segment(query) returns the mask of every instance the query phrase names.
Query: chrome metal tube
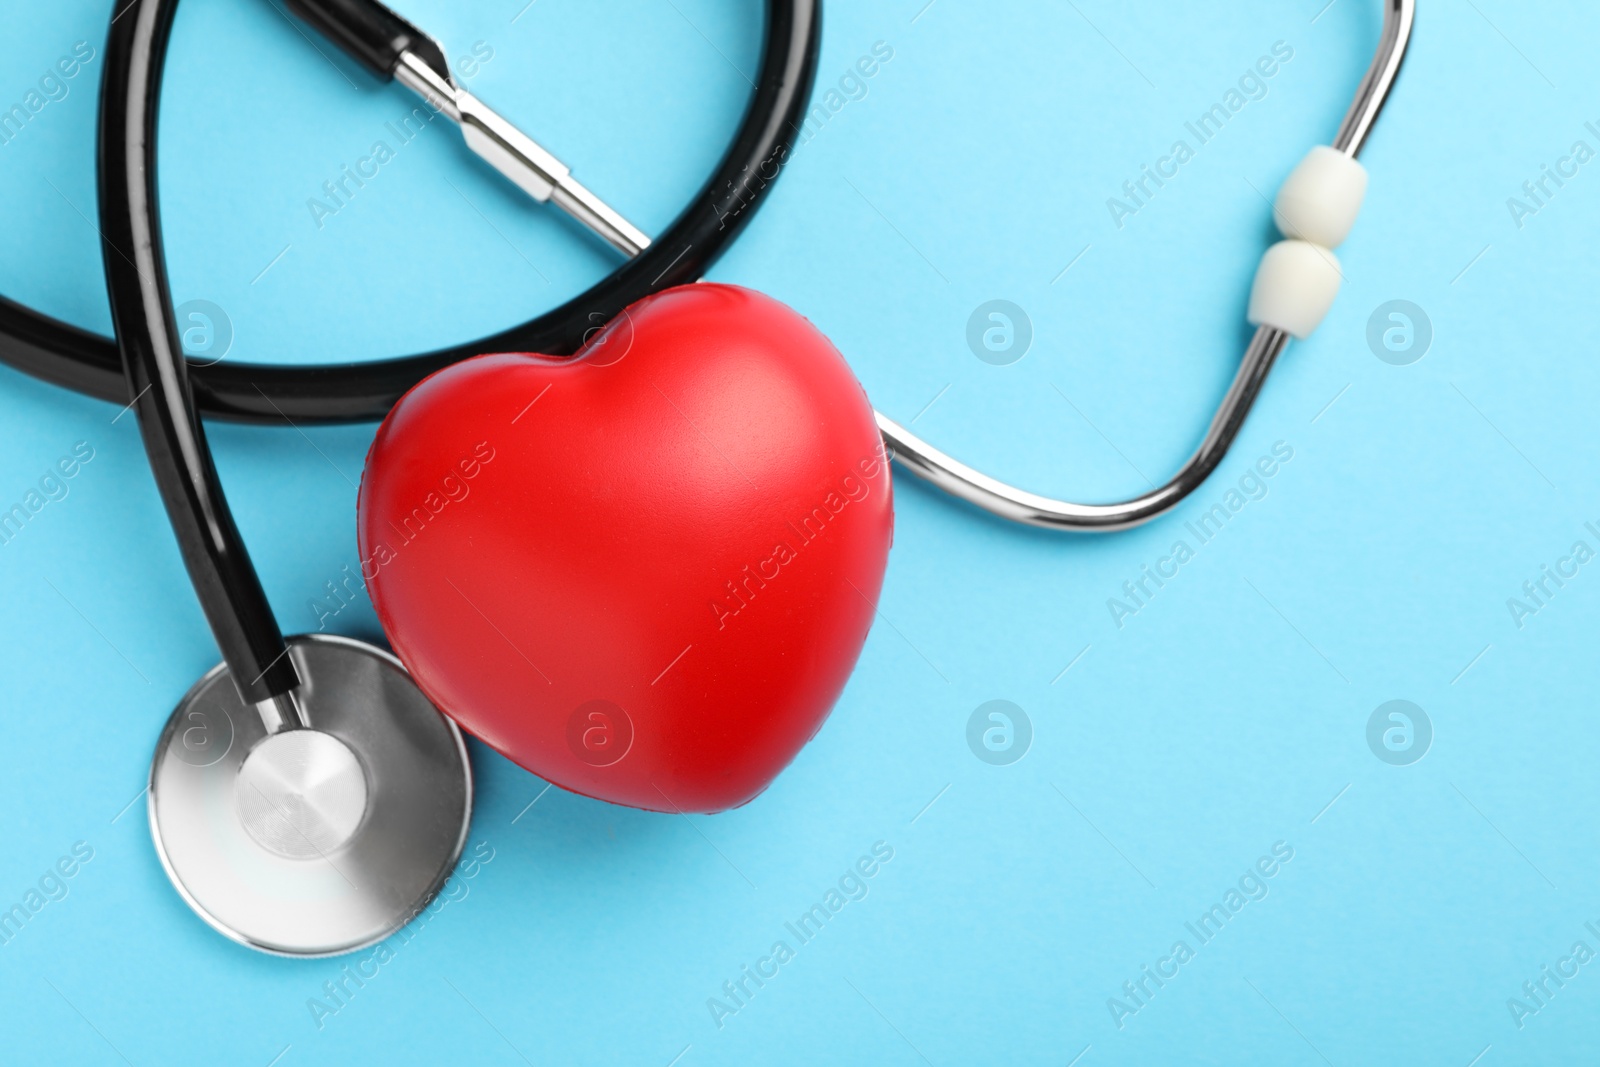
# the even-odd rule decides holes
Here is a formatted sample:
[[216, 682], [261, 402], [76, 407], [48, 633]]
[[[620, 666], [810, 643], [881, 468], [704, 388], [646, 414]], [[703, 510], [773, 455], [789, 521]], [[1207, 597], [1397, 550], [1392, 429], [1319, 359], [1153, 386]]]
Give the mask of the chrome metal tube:
[[393, 76], [460, 127], [467, 146], [538, 202], [552, 202], [624, 255], [634, 257], [650, 245], [648, 237], [571, 176], [571, 171], [561, 161], [469, 92], [454, 84], [414, 51], [402, 52]]
[[605, 240], [624, 255], [632, 258], [649, 246], [651, 239], [580, 183], [568, 173], [556, 185], [551, 194], [552, 201], [569, 215], [580, 222]]
[[878, 426], [894, 457], [903, 467], [947, 492], [1006, 519], [1028, 525], [1086, 532], [1109, 532], [1137, 526], [1169, 510], [1201, 484], [1223, 459], [1260, 391], [1275, 360], [1285, 348], [1290, 336], [1283, 331], [1261, 326], [1256, 333], [1200, 447], [1168, 483], [1142, 496], [1114, 504], [1079, 504], [1051, 499], [1005, 484], [966, 465], [926, 443], [883, 414], [875, 412]]
[[1397, 78], [1407, 51], [1415, 20], [1415, 0], [1385, 0], [1385, 18], [1378, 49], [1333, 143], [1333, 147], [1353, 157], [1358, 156], [1379, 116]]
[[[896, 460], [907, 470], [947, 492], [1006, 519], [1033, 526], [1077, 532], [1108, 532], [1134, 527], [1165, 513], [1189, 495], [1213, 472], [1229, 450], [1254, 403], [1274, 362], [1287, 346], [1289, 334], [1263, 326], [1257, 330], [1199, 448], [1170, 481], [1149, 493], [1114, 504], [1080, 504], [1044, 497], [991, 478], [935, 448], [881, 413], [875, 413], [878, 425]], [[1362, 149], [1393, 87], [1410, 40], [1415, 14], [1415, 0], [1385, 0], [1385, 19], [1376, 55], [1332, 146], [1353, 157]]]
[[310, 725], [299, 697], [299, 690], [297, 688], [255, 703], [254, 707], [262, 721], [266, 733], [270, 735], [289, 729], [308, 729]]

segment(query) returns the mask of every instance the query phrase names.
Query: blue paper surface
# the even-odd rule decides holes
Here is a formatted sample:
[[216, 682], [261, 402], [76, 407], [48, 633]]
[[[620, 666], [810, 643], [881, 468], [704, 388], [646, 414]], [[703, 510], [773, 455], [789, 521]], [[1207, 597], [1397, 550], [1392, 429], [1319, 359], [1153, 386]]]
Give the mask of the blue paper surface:
[[[187, 911], [152, 852], [141, 793], [157, 732], [181, 694], [218, 659], [155, 493], [132, 414], [0, 369], [0, 509], [39, 493], [43, 506], [1, 549], [0, 904], [29, 914], [0, 946], [4, 1061], [127, 1064], [545, 1063], [726, 1064], [1547, 1064], [1592, 1058], [1600, 1008], [1600, 856], [1595, 847], [1600, 519], [1595, 344], [1600, 172], [1595, 50], [1600, 12], [1580, 2], [1422, 1], [1413, 53], [1363, 159], [1373, 178], [1363, 218], [1339, 254], [1346, 285], [1320, 333], [1289, 351], [1217, 476], [1172, 515], [1131, 533], [1080, 539], [1005, 526], [897, 475], [897, 532], [878, 622], [832, 719], [754, 804], [713, 818], [643, 814], [563, 793], [474, 744], [479, 797], [465, 865], [434, 910], [375, 954], [306, 962], [260, 956], [221, 938]], [[1330, 141], [1378, 40], [1379, 0], [1006, 2], [877, 0], [828, 4], [815, 121], [747, 232], [709, 277], [759, 287], [807, 314], [841, 347], [878, 407], [965, 461], [1040, 492], [1102, 501], [1163, 481], [1193, 448], [1237, 362], [1248, 283], [1272, 232], [1267, 200], [1310, 145]], [[161, 201], [174, 297], [223, 309], [233, 359], [307, 364], [417, 351], [502, 329], [563, 301], [610, 270], [610, 254], [475, 162], [442, 123], [395, 139], [412, 99], [372, 81], [266, 0], [190, 0], [175, 27], [161, 116]], [[759, 55], [761, 7], [749, 0], [407, 0], [396, 7], [443, 39], [470, 89], [531, 131], [647, 233], [663, 229], [710, 173], [745, 105]], [[0, 109], [43, 101], [0, 145], [0, 292], [86, 328], [109, 331], [94, 207], [94, 118], [109, 5], [62, 0], [12, 9], [0, 42]], [[352, 508], [371, 425], [300, 431], [217, 425], [209, 430], [234, 511], [284, 627], [382, 638], [365, 600], [325, 617], [312, 604], [356, 557]], [[394, 150], [373, 179], [336, 203], [322, 189], [383, 141]], [[1123, 190], [1183, 140], [1193, 155], [1141, 204]], [[1233, 89], [1245, 102], [1204, 145], [1187, 127]], [[869, 857], [820, 931], [790, 928]], [[984, 329], [1009, 326], [1021, 359], [979, 359]], [[999, 299], [1023, 310], [1002, 321], [973, 313]]]

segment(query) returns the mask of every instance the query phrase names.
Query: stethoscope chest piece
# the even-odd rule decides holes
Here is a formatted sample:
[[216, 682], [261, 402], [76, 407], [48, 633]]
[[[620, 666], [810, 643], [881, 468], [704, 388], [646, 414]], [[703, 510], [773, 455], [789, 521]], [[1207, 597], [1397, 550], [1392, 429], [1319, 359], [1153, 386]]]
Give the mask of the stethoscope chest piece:
[[438, 892], [460, 856], [471, 816], [473, 779], [459, 729], [435, 709], [395, 658], [361, 642], [323, 635], [290, 638], [288, 652], [302, 680], [296, 696], [306, 726], [269, 731], [258, 708], [243, 703], [227, 667], [220, 665], [197, 683], [177, 706], [160, 737], [151, 769], [148, 806], [153, 837], [164, 866], [178, 891], [207, 922], [230, 938], [261, 950], [296, 956], [320, 956], [352, 951], [380, 940], [414, 918]]

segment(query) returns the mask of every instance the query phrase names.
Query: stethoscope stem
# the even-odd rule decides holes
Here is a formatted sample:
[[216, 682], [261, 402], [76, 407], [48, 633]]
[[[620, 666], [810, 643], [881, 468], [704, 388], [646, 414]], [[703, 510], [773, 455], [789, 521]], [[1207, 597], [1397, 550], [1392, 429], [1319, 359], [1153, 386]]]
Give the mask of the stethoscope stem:
[[291, 729], [307, 729], [311, 726], [296, 688], [283, 693], [271, 696], [255, 704], [255, 709], [268, 735]]

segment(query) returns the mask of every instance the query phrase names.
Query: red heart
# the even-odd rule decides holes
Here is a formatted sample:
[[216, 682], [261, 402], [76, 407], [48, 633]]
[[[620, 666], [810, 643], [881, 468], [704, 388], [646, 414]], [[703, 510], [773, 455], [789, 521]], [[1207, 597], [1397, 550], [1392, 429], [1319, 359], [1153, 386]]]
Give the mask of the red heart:
[[806, 319], [772, 299], [743, 288], [702, 283], [669, 290], [634, 304], [571, 359], [522, 354], [486, 355], [451, 366], [413, 388], [386, 417], [369, 452], [357, 510], [362, 566], [374, 606], [396, 651], [428, 696], [468, 731], [539, 776], [581, 794], [650, 810], [711, 812], [743, 804], [761, 792], [819, 728], [848, 679], [873, 619], [892, 537], [892, 493], [889, 466], [865, 394], [838, 352]]

